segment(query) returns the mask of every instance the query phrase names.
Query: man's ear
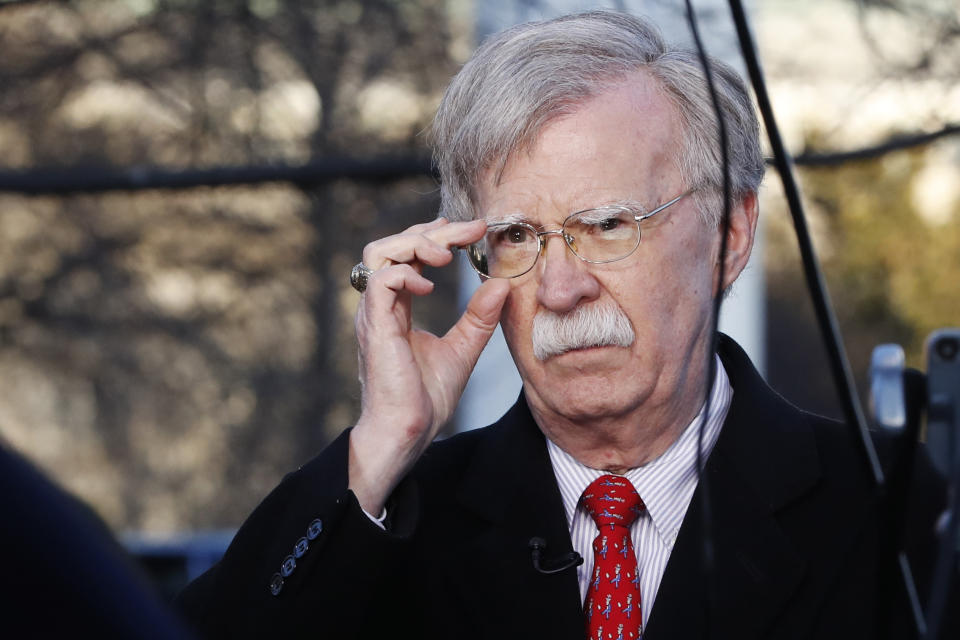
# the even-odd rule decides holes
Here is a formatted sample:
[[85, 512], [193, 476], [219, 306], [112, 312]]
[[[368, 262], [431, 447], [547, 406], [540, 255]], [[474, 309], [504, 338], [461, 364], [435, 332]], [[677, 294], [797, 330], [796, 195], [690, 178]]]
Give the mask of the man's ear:
[[[756, 192], [750, 191], [743, 195], [737, 203], [731, 208], [724, 269], [723, 276], [723, 289], [727, 289], [738, 277], [746, 265], [751, 255], [758, 218], [758, 198]], [[719, 227], [722, 232], [723, 224], [721, 220]]]

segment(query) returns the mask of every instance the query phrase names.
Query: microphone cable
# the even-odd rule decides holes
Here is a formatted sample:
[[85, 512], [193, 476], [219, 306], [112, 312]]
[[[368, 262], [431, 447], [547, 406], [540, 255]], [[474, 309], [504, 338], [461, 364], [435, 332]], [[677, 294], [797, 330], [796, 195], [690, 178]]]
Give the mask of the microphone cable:
[[712, 105], [717, 122], [722, 170], [722, 202], [721, 241], [719, 255], [719, 270], [714, 291], [709, 346], [707, 354], [707, 377], [704, 392], [705, 396], [697, 433], [696, 466], [701, 513], [702, 543], [701, 551], [706, 585], [707, 603], [705, 610], [705, 627], [709, 628], [710, 615], [717, 607], [717, 589], [715, 584], [713, 527], [712, 510], [703, 452], [704, 431], [711, 407], [712, 393], [716, 375], [716, 355], [719, 330], [719, 320], [723, 297], [723, 283], [725, 276], [725, 265], [730, 224], [731, 185], [727, 127], [719, 102], [710, 61], [700, 35], [698, 23], [691, 0], [685, 0], [687, 19], [704, 74]]
[[832, 373], [847, 425], [858, 442], [874, 484], [879, 489], [884, 488], [885, 480], [875, 448], [869, 434], [865, 417], [856, 392], [850, 367], [840, 335], [837, 323], [813, 246], [794, 173], [792, 158], [783, 143], [773, 112], [752, 35], [740, 0], [729, 0], [741, 50], [746, 64], [774, 155], [775, 165], [780, 176], [794, 226], [802, 261], [806, 281], [828, 355]]
[[543, 566], [541, 559], [542, 553], [547, 549], [547, 543], [543, 538], [535, 536], [529, 540], [528, 547], [531, 552], [531, 559], [534, 569], [538, 572], [544, 575], [553, 575], [578, 566], [582, 565], [584, 561], [581, 555], [574, 551], [551, 563], [549, 567]]
[[[742, 54], [747, 67], [774, 156], [775, 165], [780, 176], [794, 226], [806, 281], [828, 357], [834, 382], [845, 418], [845, 423], [854, 441], [858, 443], [862, 456], [879, 498], [884, 498], [886, 482], [855, 387], [852, 374], [812, 242], [794, 173], [792, 158], [784, 145], [775, 119], [753, 37], [742, 4], [739, 0], [728, 0]], [[908, 564], [901, 562], [898, 566], [905, 589], [909, 593], [917, 591]], [[916, 628], [921, 636], [925, 635], [926, 625], [921, 611], [911, 607]]]

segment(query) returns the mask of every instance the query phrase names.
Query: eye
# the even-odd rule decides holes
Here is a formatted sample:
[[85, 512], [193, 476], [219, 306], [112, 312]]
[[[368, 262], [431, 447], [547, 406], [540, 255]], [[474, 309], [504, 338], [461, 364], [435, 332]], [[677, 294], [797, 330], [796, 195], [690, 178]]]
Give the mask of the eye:
[[582, 217], [577, 221], [583, 232], [593, 235], [598, 234], [607, 234], [621, 230], [625, 223], [618, 215], [595, 215], [587, 217]]
[[515, 225], [508, 228], [506, 232], [506, 236], [509, 242], [514, 243], [526, 243], [529, 233], [527, 229], [519, 225]]
[[622, 240], [627, 241], [633, 238], [637, 231], [637, 224], [631, 212], [617, 208], [604, 208], [584, 211], [570, 217], [565, 223], [565, 229], [569, 235], [584, 242], [591, 238], [596, 241], [601, 241], [605, 242]]
[[488, 233], [488, 237], [493, 245], [522, 245], [528, 243], [532, 234], [530, 230], [523, 225], [513, 224], [494, 227]]
[[613, 231], [617, 229], [622, 223], [621, 219], [614, 217], [612, 217], [599, 221], [596, 225], [600, 231]]

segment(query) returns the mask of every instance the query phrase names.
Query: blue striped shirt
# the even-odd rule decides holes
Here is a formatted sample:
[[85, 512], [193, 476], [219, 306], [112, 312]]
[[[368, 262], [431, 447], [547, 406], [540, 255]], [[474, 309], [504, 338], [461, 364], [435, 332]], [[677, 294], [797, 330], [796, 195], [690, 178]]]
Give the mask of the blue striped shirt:
[[[637, 554], [641, 593], [643, 621], [648, 621], [657, 592], [679, 530], [697, 485], [696, 450], [699, 426], [703, 409], [702, 405], [700, 412], [671, 446], [659, 457], [624, 474], [634, 485], [648, 510], [631, 525], [632, 541]], [[581, 599], [585, 598], [594, 562], [592, 543], [598, 532], [596, 525], [580, 502], [581, 494], [592, 481], [608, 472], [584, 466], [548, 439], [548, 450], [566, 511], [573, 547], [585, 560], [578, 570]], [[712, 450], [730, 405], [733, 391], [720, 360], [716, 358], [716, 375], [711, 392], [709, 415], [704, 428], [703, 450], [705, 459]]]

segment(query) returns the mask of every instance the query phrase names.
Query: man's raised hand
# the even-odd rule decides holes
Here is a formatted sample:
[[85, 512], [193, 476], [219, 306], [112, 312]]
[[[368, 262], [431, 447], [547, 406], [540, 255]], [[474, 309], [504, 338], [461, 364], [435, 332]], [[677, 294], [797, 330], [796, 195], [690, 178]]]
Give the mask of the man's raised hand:
[[466, 245], [483, 237], [486, 227], [484, 221], [452, 222], [440, 218], [368, 244], [363, 251], [363, 263], [372, 270], [356, 316], [362, 398], [361, 415], [350, 438], [349, 485], [366, 511], [379, 515], [387, 497], [452, 415], [479, 355], [496, 327], [510, 284], [504, 280], [488, 280], [480, 286], [456, 324], [442, 337], [411, 327], [411, 297], [429, 294], [435, 285], [422, 275], [423, 265], [441, 267], [453, 260], [450, 247]]

